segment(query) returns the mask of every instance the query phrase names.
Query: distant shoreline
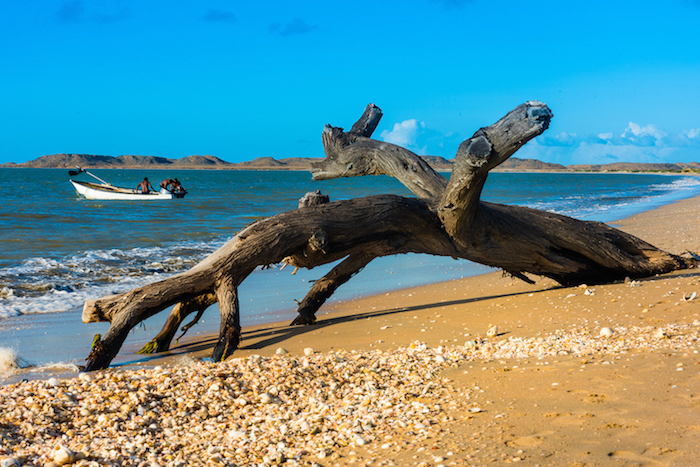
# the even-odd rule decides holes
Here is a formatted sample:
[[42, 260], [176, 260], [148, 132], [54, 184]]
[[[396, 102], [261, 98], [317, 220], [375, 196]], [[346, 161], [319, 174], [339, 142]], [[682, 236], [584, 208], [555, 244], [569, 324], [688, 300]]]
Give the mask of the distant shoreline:
[[[40, 157], [34, 160], [19, 164], [13, 163], [0, 164], [0, 168], [73, 169], [77, 167], [88, 169], [163, 170], [242, 170], [265, 171], [310, 171], [314, 164], [325, 160], [320, 157], [297, 157], [278, 159], [270, 157], [262, 157], [238, 163], [230, 163], [214, 156], [203, 156], [195, 155], [177, 159], [171, 159], [153, 156], [110, 156], [79, 154], [54, 154]], [[640, 163], [622, 162], [606, 164], [579, 164], [566, 166], [532, 159], [521, 159], [512, 157], [492, 171], [496, 172], [549, 173], [654, 173], [695, 174], [700, 173], [700, 162], [683, 163]], [[420, 156], [437, 172], [451, 172], [453, 161], [437, 156]]]
[[[700, 176], [700, 170], [685, 171], [638, 170], [592, 170], [552, 169], [548, 170], [542, 169], [505, 169], [497, 168], [491, 170], [492, 173], [509, 173], [516, 174], [520, 173], [569, 174], [626, 174], [677, 175]], [[164, 170], [183, 171], [196, 170], [219, 171], [253, 171], [260, 172], [269, 171], [292, 172], [309, 172], [311, 168], [283, 167], [200, 167], [196, 166], [184, 167], [154, 166], [132, 166], [126, 167], [104, 166], [97, 166], [93, 167], [83, 167], [84, 169], [95, 170]], [[4, 169], [43, 170], [66, 170], [76, 168], [74, 167], [33, 167], [0, 165], [0, 170]], [[451, 173], [451, 169], [433, 169], [439, 173]]]

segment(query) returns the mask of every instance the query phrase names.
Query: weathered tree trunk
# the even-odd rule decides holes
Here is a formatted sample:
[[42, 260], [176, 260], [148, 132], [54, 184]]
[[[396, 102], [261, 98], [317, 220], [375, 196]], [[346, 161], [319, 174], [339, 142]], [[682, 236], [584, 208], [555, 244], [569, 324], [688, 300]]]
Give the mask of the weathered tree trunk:
[[[170, 346], [179, 326], [187, 315], [195, 311], [199, 312], [194, 320], [182, 328], [182, 337], [193, 325], [197, 323], [203, 312], [210, 306], [217, 302], [216, 294], [209, 293], [187, 302], [182, 302], [175, 305], [159, 333], [140, 350], [139, 354], [157, 353], [169, 350]], [[344, 275], [335, 268], [329, 275], [318, 281], [309, 293], [305, 301], [301, 303], [298, 310], [299, 315], [292, 324], [312, 324], [315, 320], [315, 313], [325, 301], [336, 290], [338, 286], [347, 281], [356, 271], [349, 275]], [[319, 189], [314, 191], [306, 193], [299, 201], [298, 207], [301, 208], [323, 204], [330, 202], [328, 195], [322, 195]], [[310, 247], [312, 243], [317, 247], [318, 239], [316, 242], [310, 241]]]
[[[118, 352], [129, 330], [141, 321], [170, 306], [208, 298], [202, 305], [218, 300], [222, 318], [219, 339], [213, 354], [215, 361], [225, 359], [237, 348], [240, 338], [240, 316], [237, 287], [257, 267], [284, 261], [294, 266], [310, 268], [342, 259], [325, 277], [316, 282], [299, 306], [299, 315], [293, 324], [313, 324], [318, 309], [333, 292], [376, 257], [413, 252], [461, 258], [496, 267], [530, 282], [526, 273], [549, 277], [564, 285], [604, 283], [629, 277], [638, 278], [692, 266], [698, 262], [662, 251], [635, 237], [601, 223], [581, 221], [564, 216], [521, 207], [480, 202], [480, 195], [489, 171], [504, 161], [525, 143], [545, 130], [552, 116], [548, 108], [540, 102], [529, 102], [516, 108], [495, 124], [481, 129], [460, 146], [449, 182], [413, 153], [397, 146], [369, 139], [382, 113], [372, 104], [350, 132], [327, 126], [322, 136], [327, 158], [312, 168], [314, 179], [383, 174], [395, 177], [417, 195], [419, 199], [382, 195], [330, 203], [313, 204], [257, 222], [245, 228], [224, 246], [188, 271], [124, 294], [85, 302], [82, 321], [111, 321], [111, 326], [103, 340], [98, 340], [88, 359], [86, 370], [105, 368]], [[179, 305], [178, 311], [195, 310], [193, 306]]]
[[339, 287], [350, 279], [362, 269], [373, 259], [378, 257], [369, 253], [352, 253], [345, 259], [322, 278], [316, 281], [306, 296], [299, 304], [297, 311], [299, 315], [292, 321], [291, 325], [312, 324], [316, 321], [315, 314], [325, 302]]
[[161, 331], [137, 353], [142, 354], [157, 353], [169, 350], [172, 340], [185, 317], [194, 312], [197, 312], [196, 317], [189, 323], [182, 328], [182, 333], [181, 337], [195, 324], [196, 324], [206, 309], [217, 302], [216, 294], [212, 293], [207, 293], [190, 300], [176, 304], [165, 322]]

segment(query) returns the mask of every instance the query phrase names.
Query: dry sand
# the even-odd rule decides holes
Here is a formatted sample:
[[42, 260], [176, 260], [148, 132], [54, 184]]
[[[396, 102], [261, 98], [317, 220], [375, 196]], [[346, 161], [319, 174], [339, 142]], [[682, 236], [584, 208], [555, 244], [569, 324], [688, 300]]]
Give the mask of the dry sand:
[[[243, 340], [231, 367], [191, 364], [185, 368], [198, 368], [191, 381], [213, 373], [233, 375], [242, 368], [251, 368], [269, 382], [298, 367], [313, 373], [347, 366], [349, 360], [366, 362], [354, 368], [360, 377], [377, 376], [368, 387], [342, 380], [365, 398], [359, 402], [332, 386], [304, 382], [315, 396], [299, 391], [299, 381], [274, 385], [276, 402], [257, 407], [254, 402], [273, 386], [264, 384], [236, 392], [235, 398], [248, 397], [248, 412], [235, 426], [226, 424], [237, 416], [235, 403], [219, 414], [220, 428], [248, 450], [245, 458], [206, 451], [208, 444], [192, 454], [205, 465], [275, 465], [280, 459], [258, 445], [266, 429], [285, 423], [291, 428], [278, 446], [288, 465], [498, 465], [515, 462], [534, 466], [601, 466], [612, 465], [685, 466], [700, 465], [700, 297], [688, 300], [694, 292], [700, 293], [700, 275], [694, 269], [632, 282], [590, 287], [563, 288], [544, 278], [532, 286], [498, 273], [410, 289], [328, 306], [314, 326], [290, 328], [286, 323], [244, 329]], [[87, 457], [78, 463], [138, 464], [137, 459], [149, 450], [108, 450], [87, 442], [77, 428], [67, 435], [56, 425], [52, 437], [32, 439], [7, 418], [0, 420], [0, 458], [12, 455], [28, 465], [41, 465], [51, 458], [50, 451], [58, 440]], [[700, 211], [700, 196], [619, 221], [616, 226], [671, 252], [700, 251], [700, 234], [696, 226]], [[213, 337], [177, 347], [158, 364], [169, 365], [185, 356], [198, 358], [210, 355]], [[289, 413], [305, 414], [321, 400], [325, 408], [317, 428], [298, 430], [300, 422]], [[345, 413], [349, 420], [358, 420], [364, 407], [377, 407], [372, 424], [355, 423], [355, 433], [366, 438], [358, 442], [342, 424]], [[183, 452], [162, 457], [162, 444], [157, 456], [142, 460], [163, 465], [187, 465], [195, 462]], [[18, 385], [0, 388], [0, 405], [27, 390]], [[101, 372], [92, 383], [123, 377], [127, 370]], [[399, 376], [400, 362], [409, 356], [410, 374]], [[160, 431], [163, 416], [153, 415], [150, 426]], [[133, 412], [120, 423], [135, 423], [139, 416]], [[126, 397], [133, 387], [116, 392], [111, 398]], [[333, 371], [318, 375], [319, 381], [333, 379]], [[612, 337], [599, 336], [603, 327], [612, 328]], [[273, 404], [277, 411], [287, 408], [286, 416], [268, 411]], [[486, 336], [493, 325], [498, 326], [497, 336]], [[290, 353], [283, 357], [274, 355], [280, 347]], [[307, 357], [303, 350], [311, 346], [316, 353]], [[388, 391], [404, 387], [398, 396]], [[342, 407], [357, 410], [343, 413]]]

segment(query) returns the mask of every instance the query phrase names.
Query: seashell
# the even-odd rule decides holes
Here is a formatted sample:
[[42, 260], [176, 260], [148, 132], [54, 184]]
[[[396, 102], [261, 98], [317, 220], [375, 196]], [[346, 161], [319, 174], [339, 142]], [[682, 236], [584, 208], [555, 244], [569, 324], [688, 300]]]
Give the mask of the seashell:
[[52, 377], [53, 378], [49, 378], [46, 382], [47, 385], [51, 387], [56, 387], [60, 385], [60, 381], [56, 378]]
[[607, 327], [604, 327], [600, 329], [600, 336], [603, 337], [611, 337], [614, 333], [614, 332], [611, 328]]
[[75, 453], [64, 445], [58, 444], [55, 448], [53, 454], [53, 459], [59, 466], [76, 462], [76, 457]]
[[654, 337], [658, 339], [663, 339], [669, 337], [667, 333], [664, 329], [660, 328], [654, 332]]
[[465, 343], [465, 347], [475, 347], [477, 344], [476, 340], [470, 340]]
[[21, 467], [20, 461], [16, 459], [11, 457], [7, 457], [0, 460], [0, 467]]
[[445, 358], [441, 355], [437, 355], [435, 358], [435, 361], [438, 363], [443, 363], [445, 362]]
[[690, 301], [694, 300], [697, 296], [697, 292], [693, 292], [688, 296], [686, 298], [686, 294], [684, 292], [682, 300], [685, 301]]
[[315, 353], [315, 350], [313, 348], [309, 347], [306, 348], [305, 347], [303, 351], [306, 356], [310, 356]]
[[283, 453], [282, 453], [278, 451], [273, 453], [268, 456], [271, 461], [273, 461], [269, 464], [276, 465], [282, 464], [286, 462], [286, 458]]
[[356, 445], [361, 446], [365, 445], [366, 443], [366, 442], [362, 436], [357, 435], [354, 441]]
[[498, 326], [493, 326], [489, 328], [486, 334], [489, 337], [494, 337], [498, 335]]
[[482, 411], [482, 409], [478, 407], [473, 407], [468, 410], [471, 413], [478, 413]]
[[241, 439], [246, 437], [246, 433], [244, 431], [234, 430], [230, 430], [227, 434], [228, 437], [234, 440]]
[[584, 291], [584, 295], [591, 296], [595, 294], [595, 293], [594, 289], [587, 289]]
[[272, 402], [273, 401], [273, 397], [269, 394], [267, 393], [263, 393], [259, 396], [261, 403], [266, 404], [268, 404]]
[[276, 349], [276, 355], [281, 356], [287, 355], [289, 353], [288, 350], [285, 349], [281, 347], [280, 347]]
[[83, 372], [78, 375], [79, 380], [85, 382], [91, 382], [93, 379], [91, 375]]

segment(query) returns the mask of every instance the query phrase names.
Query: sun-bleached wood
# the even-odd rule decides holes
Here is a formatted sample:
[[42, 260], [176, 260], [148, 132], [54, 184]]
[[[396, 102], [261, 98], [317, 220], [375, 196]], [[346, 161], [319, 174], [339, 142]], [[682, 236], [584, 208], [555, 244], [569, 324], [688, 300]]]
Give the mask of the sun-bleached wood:
[[[171, 306], [201, 300], [200, 307], [217, 299], [222, 316], [220, 335], [212, 356], [218, 361], [231, 355], [240, 342], [240, 312], [238, 287], [256, 267], [285, 262], [297, 267], [310, 268], [341, 260], [328, 274], [314, 285], [300, 305], [296, 324], [314, 323], [316, 311], [337, 288], [377, 257], [406, 253], [420, 253], [461, 258], [496, 267], [524, 280], [531, 281], [527, 274], [549, 277], [564, 285], [595, 284], [630, 278], [639, 278], [694, 266], [698, 263], [697, 257], [683, 257], [660, 250], [638, 238], [598, 222], [589, 222], [528, 208], [487, 203], [479, 199], [489, 171], [504, 161], [528, 141], [546, 130], [553, 115], [544, 103], [531, 101], [517, 107], [493, 125], [480, 129], [460, 146], [449, 181], [434, 171], [418, 156], [402, 148], [368, 138], [382, 116], [379, 108], [371, 104], [349, 133], [327, 125], [322, 137], [327, 158], [312, 169], [315, 179], [382, 174], [396, 177], [419, 198], [384, 195], [310, 205], [258, 221], [243, 229], [221, 248], [188, 271], [123, 294], [86, 301], [82, 321], [111, 321], [110, 329], [103, 339], [96, 339], [85, 370], [105, 369], [117, 354], [129, 330], [145, 319]], [[196, 307], [187, 305], [184, 309], [191, 313]]]

